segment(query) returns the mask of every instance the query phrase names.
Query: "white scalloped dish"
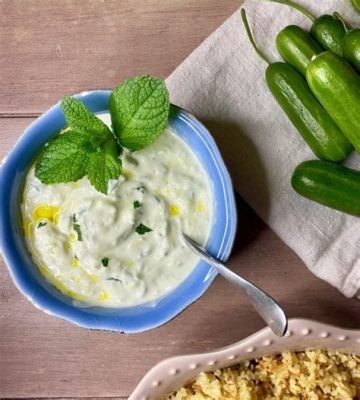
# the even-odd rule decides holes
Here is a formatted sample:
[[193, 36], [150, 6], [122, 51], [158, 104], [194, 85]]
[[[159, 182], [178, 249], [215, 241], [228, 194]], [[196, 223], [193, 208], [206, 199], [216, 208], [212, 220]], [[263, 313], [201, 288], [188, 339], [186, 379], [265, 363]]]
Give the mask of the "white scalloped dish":
[[306, 349], [316, 349], [340, 351], [342, 352], [360, 354], [360, 331], [347, 330], [313, 321], [301, 319], [290, 319], [287, 334], [283, 337], [277, 337], [269, 328], [265, 328], [250, 336], [232, 345], [211, 352], [173, 357], [162, 361], [150, 370], [144, 377], [129, 398], [129, 400], [157, 400], [161, 397], [194, 380], [199, 373], [205, 371], [210, 371], [234, 365], [244, 360], [257, 358], [266, 355], [280, 353], [286, 350], [293, 351], [302, 351]]

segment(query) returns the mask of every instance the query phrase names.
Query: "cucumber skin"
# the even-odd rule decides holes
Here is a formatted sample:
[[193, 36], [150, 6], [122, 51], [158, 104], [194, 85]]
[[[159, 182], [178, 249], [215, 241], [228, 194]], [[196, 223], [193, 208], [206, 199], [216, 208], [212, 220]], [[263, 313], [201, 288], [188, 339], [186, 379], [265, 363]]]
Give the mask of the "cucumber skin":
[[360, 13], [360, 0], [352, 0], [353, 5], [356, 10]]
[[358, 153], [360, 153], [360, 77], [356, 72], [345, 60], [331, 52], [324, 52], [314, 58], [309, 65], [307, 69], [307, 81], [312, 91], [325, 109], [348, 139]]
[[328, 114], [320, 104], [310, 90], [306, 83], [305, 79], [292, 67], [285, 63], [275, 63], [269, 65], [266, 71], [266, 78], [268, 86], [275, 98], [311, 149], [318, 158], [335, 162], [339, 162], [345, 159], [352, 150], [352, 146]]
[[309, 33], [298, 26], [294, 25], [289, 25], [279, 32], [276, 38], [276, 46], [280, 55], [286, 62], [292, 66], [304, 76], [306, 76], [306, 69], [313, 56], [318, 54], [323, 51], [319, 44], [311, 37]]
[[360, 216], [360, 172], [345, 167], [334, 163], [318, 160], [304, 161], [296, 167], [292, 176], [291, 183], [292, 187], [297, 193], [306, 198], [328, 207], [356, 216]]
[[343, 46], [344, 58], [348, 60], [359, 73], [360, 71], [360, 29], [355, 29], [348, 32], [345, 36], [343, 42]]
[[332, 51], [334, 53], [340, 56], [344, 55], [343, 54], [342, 42], [346, 32], [343, 23], [338, 19], [330, 15], [325, 14], [316, 19], [311, 28], [310, 32], [314, 39], [326, 50]]

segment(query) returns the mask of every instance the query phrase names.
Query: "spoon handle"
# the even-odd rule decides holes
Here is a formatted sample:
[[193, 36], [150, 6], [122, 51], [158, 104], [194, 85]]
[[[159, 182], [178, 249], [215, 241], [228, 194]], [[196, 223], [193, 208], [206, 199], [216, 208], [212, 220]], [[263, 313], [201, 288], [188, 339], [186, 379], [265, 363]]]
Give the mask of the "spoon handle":
[[235, 273], [225, 266], [222, 262], [211, 256], [200, 246], [195, 243], [191, 238], [184, 234], [185, 241], [193, 251], [213, 267], [226, 279], [233, 284], [237, 286], [246, 297], [265, 322], [277, 336], [282, 336], [285, 334], [287, 327], [287, 318], [284, 312], [277, 302], [269, 295], [255, 285]]

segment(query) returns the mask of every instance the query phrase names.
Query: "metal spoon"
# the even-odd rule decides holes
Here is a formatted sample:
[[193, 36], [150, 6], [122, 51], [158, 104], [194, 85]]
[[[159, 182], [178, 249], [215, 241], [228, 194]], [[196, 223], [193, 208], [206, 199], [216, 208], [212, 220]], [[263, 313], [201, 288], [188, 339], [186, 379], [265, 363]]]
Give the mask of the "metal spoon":
[[185, 234], [183, 234], [185, 241], [189, 248], [219, 272], [227, 280], [237, 286], [246, 297], [265, 322], [277, 336], [283, 336], [287, 329], [287, 318], [284, 312], [277, 302], [272, 297], [250, 282], [230, 270], [221, 262], [207, 253], [206, 250], [193, 241], [190, 237]]

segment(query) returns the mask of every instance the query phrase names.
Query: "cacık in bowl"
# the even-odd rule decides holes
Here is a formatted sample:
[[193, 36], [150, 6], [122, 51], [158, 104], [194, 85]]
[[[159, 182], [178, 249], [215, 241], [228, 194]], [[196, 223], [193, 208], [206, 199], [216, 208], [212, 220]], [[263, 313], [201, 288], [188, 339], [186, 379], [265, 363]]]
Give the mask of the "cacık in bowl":
[[[223, 260], [229, 256], [236, 231], [236, 216], [234, 196], [230, 178], [216, 145], [206, 128], [188, 112], [171, 105], [167, 126], [164, 133], [147, 147], [136, 151], [121, 150], [122, 175], [109, 181], [106, 194], [94, 189], [102, 184], [96, 181], [101, 172], [102, 163], [94, 164], [92, 176], [85, 176], [73, 182], [45, 184], [36, 176], [36, 160], [42, 157], [44, 146], [66, 126], [60, 102], [35, 121], [23, 134], [0, 166], [0, 248], [11, 275], [17, 287], [38, 308], [87, 328], [104, 329], [132, 333], [154, 328], [170, 320], [204, 293], [217, 274], [186, 250], [178, 235], [184, 230], [201, 243], [205, 243], [210, 253]], [[78, 94], [76, 98], [110, 127], [109, 106], [110, 91], [95, 90]], [[70, 157], [65, 163], [69, 171], [77, 161]], [[68, 155], [72, 150], [72, 143], [61, 150]], [[79, 160], [78, 165], [93, 165], [86, 160]]]

